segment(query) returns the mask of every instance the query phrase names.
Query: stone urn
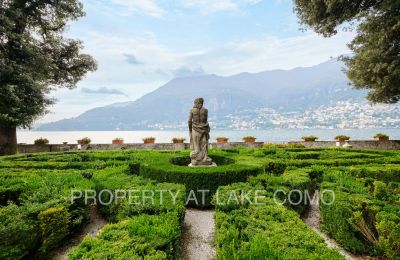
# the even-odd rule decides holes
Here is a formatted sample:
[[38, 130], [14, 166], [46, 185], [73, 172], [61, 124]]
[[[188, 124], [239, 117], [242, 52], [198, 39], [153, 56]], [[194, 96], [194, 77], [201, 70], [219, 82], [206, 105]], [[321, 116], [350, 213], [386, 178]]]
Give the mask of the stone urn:
[[349, 140], [345, 140], [345, 144], [341, 147], [346, 148], [352, 148], [353, 146], [349, 144]]

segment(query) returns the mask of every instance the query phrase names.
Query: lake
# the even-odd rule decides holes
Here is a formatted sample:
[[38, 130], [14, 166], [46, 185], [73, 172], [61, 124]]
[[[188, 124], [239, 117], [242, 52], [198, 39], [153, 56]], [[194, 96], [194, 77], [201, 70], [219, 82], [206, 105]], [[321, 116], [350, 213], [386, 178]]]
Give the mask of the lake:
[[[336, 135], [347, 135], [351, 137], [351, 140], [371, 140], [376, 133], [384, 133], [389, 135], [392, 140], [400, 140], [400, 128], [398, 129], [278, 129], [256, 130], [211, 130], [211, 141], [215, 141], [215, 137], [222, 136], [227, 137], [232, 141], [241, 141], [243, 136], [251, 135], [257, 138], [258, 141], [269, 142], [277, 142], [300, 141], [302, 136], [307, 135], [315, 135], [321, 140], [333, 140]], [[165, 143], [171, 142], [171, 139], [175, 137], [181, 137], [189, 139], [189, 135], [188, 131], [54, 131], [50, 132], [30, 131], [17, 131], [18, 143], [23, 143], [32, 144], [35, 139], [42, 137], [46, 138], [53, 144], [65, 142], [71, 143], [77, 143], [75, 141], [84, 137], [89, 137], [93, 143], [106, 144], [111, 143], [112, 139], [119, 137], [124, 139], [125, 143], [142, 143], [142, 138], [149, 137], [156, 137], [156, 142]]]

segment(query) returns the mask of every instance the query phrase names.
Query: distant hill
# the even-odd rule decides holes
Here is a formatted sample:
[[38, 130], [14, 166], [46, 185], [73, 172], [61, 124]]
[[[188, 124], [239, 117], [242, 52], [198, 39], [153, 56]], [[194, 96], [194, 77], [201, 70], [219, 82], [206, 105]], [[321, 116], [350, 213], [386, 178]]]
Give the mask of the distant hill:
[[341, 101], [347, 101], [362, 102], [366, 92], [351, 89], [348, 85], [348, 80], [342, 70], [343, 64], [335, 60], [331, 60], [324, 63], [311, 67], [288, 70], [276, 70], [257, 73], [243, 73], [227, 77], [212, 75], [207, 75], [174, 79], [152, 92], [133, 102], [119, 103], [103, 107], [95, 108], [85, 112], [78, 117], [41, 125], [37, 130], [48, 130], [52, 131], [61, 130], [134, 130], [157, 129], [172, 129], [184, 126], [189, 110], [192, 106], [194, 98], [201, 96], [205, 98], [205, 105], [208, 109], [212, 121], [217, 122], [220, 128], [230, 128], [223, 123], [232, 115], [245, 111], [254, 111], [260, 108], [270, 108], [283, 113], [294, 111], [300, 112], [317, 108], [323, 105], [333, 105]]

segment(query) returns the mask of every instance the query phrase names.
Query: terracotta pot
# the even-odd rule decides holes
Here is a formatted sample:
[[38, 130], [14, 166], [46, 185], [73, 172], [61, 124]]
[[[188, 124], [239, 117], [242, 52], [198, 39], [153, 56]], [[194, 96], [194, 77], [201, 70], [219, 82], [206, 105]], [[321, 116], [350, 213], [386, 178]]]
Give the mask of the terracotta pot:
[[380, 141], [389, 141], [389, 137], [379, 137], [375, 138], [375, 140]]
[[176, 144], [180, 144], [184, 143], [184, 140], [173, 140], [173, 143]]
[[112, 144], [116, 145], [120, 145], [124, 144], [124, 141], [122, 140], [112, 140]]
[[217, 143], [227, 143], [228, 141], [228, 139], [222, 138], [217, 138]]
[[144, 144], [154, 144], [155, 142], [155, 140], [154, 139], [150, 139], [148, 140], [144, 140]]
[[244, 141], [248, 143], [254, 143], [256, 139], [257, 138], [243, 138]]

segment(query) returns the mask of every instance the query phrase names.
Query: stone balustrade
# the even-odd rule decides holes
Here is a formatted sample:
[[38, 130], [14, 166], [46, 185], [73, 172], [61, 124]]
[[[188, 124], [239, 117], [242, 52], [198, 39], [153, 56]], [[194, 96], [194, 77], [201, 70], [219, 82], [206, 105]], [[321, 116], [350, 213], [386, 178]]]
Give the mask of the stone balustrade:
[[[80, 150], [123, 150], [127, 149], [148, 150], [182, 150], [189, 149], [189, 143], [156, 143], [152, 144], [134, 143], [117, 145], [113, 144], [96, 144], [82, 145]], [[19, 153], [55, 152], [74, 150], [78, 149], [78, 144], [51, 144], [45, 145], [23, 144], [19, 144], [18, 149]], [[349, 141], [349, 144], [352, 145], [353, 149], [368, 149], [391, 150], [400, 150], [400, 140], [380, 141], [370, 141], [356, 140], [354, 141]], [[243, 142], [229, 142], [225, 143], [209, 143], [210, 148], [223, 148], [227, 149], [242, 146], [242, 147], [259, 148], [265, 143], [261, 142], [247, 143]], [[316, 141], [314, 142], [289, 142], [293, 144], [294, 143], [302, 144], [307, 148], [324, 148], [337, 146], [336, 141]], [[342, 146], [344, 143], [340, 143]]]

